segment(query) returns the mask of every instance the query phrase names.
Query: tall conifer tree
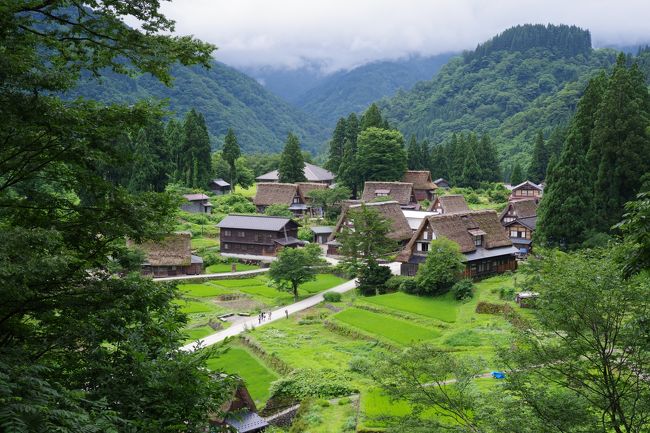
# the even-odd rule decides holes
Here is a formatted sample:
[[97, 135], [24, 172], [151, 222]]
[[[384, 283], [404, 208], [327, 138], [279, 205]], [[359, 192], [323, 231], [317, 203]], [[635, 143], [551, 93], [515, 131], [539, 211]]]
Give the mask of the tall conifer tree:
[[356, 139], [354, 142], [350, 139], [346, 139], [344, 150], [343, 158], [341, 162], [337, 176], [337, 181], [350, 189], [353, 198], [357, 198], [360, 184], [360, 176], [357, 164], [357, 154]]
[[535, 183], [539, 183], [543, 181], [545, 177], [549, 157], [542, 132], [541, 130], [537, 133], [534, 147], [531, 161], [527, 171], [527, 179]]
[[478, 188], [481, 180], [481, 169], [476, 157], [474, 146], [472, 146], [470, 141], [467, 146], [466, 155], [465, 159], [461, 178], [463, 186], [468, 187], [474, 188]]
[[421, 165], [421, 150], [414, 135], [411, 136], [409, 143], [407, 147], [407, 165], [409, 170], [416, 170], [420, 169]]
[[231, 187], [231, 192], [233, 191], [237, 182], [237, 176], [236, 161], [241, 155], [241, 151], [233, 130], [229, 128], [225, 137], [222, 153], [224, 160], [228, 163], [230, 176], [229, 180]]
[[360, 132], [368, 128], [373, 127], [383, 129], [389, 125], [383, 121], [379, 107], [373, 102], [368, 109], [364, 113], [361, 118], [360, 123]]
[[300, 144], [298, 138], [293, 134], [289, 132], [282, 154], [279, 169], [279, 181], [282, 183], [293, 183], [307, 181], [304, 172], [304, 158], [300, 150]]
[[481, 169], [481, 180], [489, 182], [497, 182], [501, 180], [501, 170], [498, 158], [498, 152], [495, 145], [487, 134], [482, 134], [478, 147], [475, 152], [477, 160]]
[[347, 122], [346, 122], [345, 118], [340, 118], [337, 123], [330, 141], [328, 159], [325, 165], [326, 168], [334, 173], [338, 173], [343, 156], [346, 137]]
[[198, 188], [205, 188], [210, 180], [211, 176], [211, 149], [209, 136], [203, 115], [193, 109], [186, 116], [183, 126], [184, 132], [184, 139], [180, 159], [183, 170], [181, 172], [185, 171], [185, 182], [187, 186]]
[[524, 178], [523, 171], [520, 164], [516, 162], [513, 168], [512, 172], [510, 176], [510, 182], [513, 186], [517, 185], [521, 183], [525, 180]]

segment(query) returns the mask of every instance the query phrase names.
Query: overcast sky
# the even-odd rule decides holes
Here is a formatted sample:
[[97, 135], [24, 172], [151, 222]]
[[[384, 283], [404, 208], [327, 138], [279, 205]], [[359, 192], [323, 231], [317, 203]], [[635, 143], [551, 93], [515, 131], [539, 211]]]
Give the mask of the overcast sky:
[[650, 41], [650, 0], [549, 0], [537, 1], [515, 0], [238, 0], [173, 0], [163, 4], [163, 11], [177, 22], [176, 29], [178, 34], [192, 34], [219, 47], [215, 54], [217, 59], [233, 66], [267, 66], [294, 68], [310, 63], [320, 64], [328, 72], [340, 69], [348, 69], [374, 60], [399, 58], [412, 54], [428, 55], [474, 48], [477, 44], [516, 24], [531, 23], [573, 24], [591, 30], [593, 45], [632, 44]]

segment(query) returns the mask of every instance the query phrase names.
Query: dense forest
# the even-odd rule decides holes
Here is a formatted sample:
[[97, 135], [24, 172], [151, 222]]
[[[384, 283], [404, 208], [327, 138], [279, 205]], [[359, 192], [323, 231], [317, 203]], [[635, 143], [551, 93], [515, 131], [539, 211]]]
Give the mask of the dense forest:
[[237, 131], [240, 145], [245, 152], [276, 152], [281, 150], [283, 142], [289, 132], [296, 134], [307, 149], [313, 152], [318, 152], [327, 135], [320, 123], [271, 93], [253, 79], [219, 62], [212, 61], [209, 69], [199, 67], [176, 65], [172, 67], [171, 74], [174, 78], [174, 87], [167, 87], [149, 74], [142, 74], [133, 78], [105, 71], [100, 79], [88, 78], [82, 81], [80, 85], [66, 93], [69, 97], [81, 96], [106, 102], [131, 104], [143, 99], [167, 99], [171, 109], [178, 118], [194, 108], [204, 115], [213, 147], [219, 147], [229, 127]]
[[395, 97], [381, 102], [382, 113], [406, 136], [414, 135], [420, 139], [426, 138], [433, 144], [445, 141], [455, 132], [488, 133], [493, 139], [505, 168], [518, 161], [523, 167], [529, 164], [529, 156], [539, 129], [548, 138], [553, 129], [568, 122], [589, 79], [603, 69], [610, 69], [616, 60], [616, 51], [607, 49], [593, 50], [587, 48], [590, 36], [588, 31], [566, 26], [543, 26], [525, 25], [510, 29], [481, 45], [474, 51], [453, 59], [431, 80], [419, 83], [409, 92], [400, 91]]

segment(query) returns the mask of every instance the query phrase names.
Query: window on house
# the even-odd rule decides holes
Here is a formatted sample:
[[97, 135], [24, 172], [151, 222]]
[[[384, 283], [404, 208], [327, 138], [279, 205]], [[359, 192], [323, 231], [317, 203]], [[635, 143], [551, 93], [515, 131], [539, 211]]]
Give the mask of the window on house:
[[429, 251], [429, 245], [428, 243], [418, 242], [417, 245], [417, 251], [421, 252], [425, 252]]
[[475, 246], [481, 246], [483, 242], [483, 236], [474, 236], [474, 242]]
[[224, 236], [229, 237], [232, 235], [231, 230], [225, 230], [224, 232]]
[[294, 197], [293, 199], [293, 203], [295, 204], [299, 204], [300, 202], [300, 198], [298, 197]]
[[423, 234], [422, 239], [427, 240], [428, 238], [428, 233], [425, 229], [425, 231], [423, 231]]
[[238, 231], [238, 237], [242, 238], [245, 237], [245, 232], [243, 231]]
[[229, 249], [229, 245], [228, 243], [224, 243], [223, 246], [224, 250], [228, 250]]
[[510, 233], [510, 237], [517, 237], [518, 233], [518, 231], [516, 230], [511, 230]]

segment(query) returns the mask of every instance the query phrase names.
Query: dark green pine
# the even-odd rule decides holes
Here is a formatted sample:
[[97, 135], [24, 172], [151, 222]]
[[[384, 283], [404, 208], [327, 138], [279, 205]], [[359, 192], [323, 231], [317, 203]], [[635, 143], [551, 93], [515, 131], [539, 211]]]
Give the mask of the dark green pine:
[[279, 181], [282, 183], [293, 183], [307, 181], [304, 172], [304, 158], [301, 152], [298, 138], [293, 134], [289, 132], [281, 157], [279, 169]]

